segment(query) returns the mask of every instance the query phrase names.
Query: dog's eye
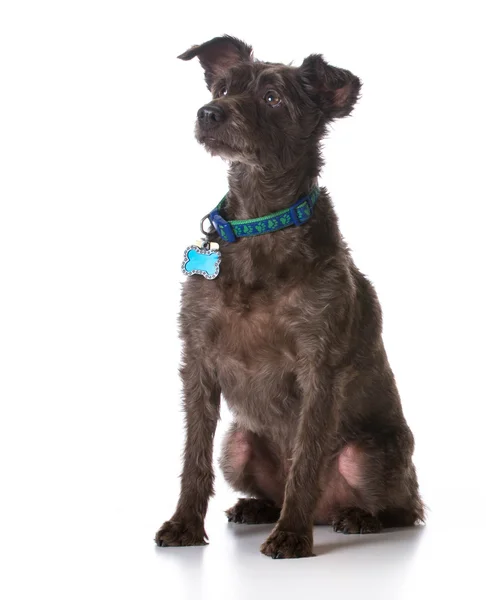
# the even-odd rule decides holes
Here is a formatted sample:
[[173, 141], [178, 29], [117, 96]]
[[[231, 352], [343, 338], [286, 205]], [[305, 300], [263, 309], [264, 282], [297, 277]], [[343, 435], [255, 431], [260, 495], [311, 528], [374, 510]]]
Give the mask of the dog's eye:
[[276, 107], [280, 105], [281, 103], [281, 99], [277, 92], [269, 90], [266, 94], [265, 93], [264, 99], [267, 104], [272, 107]]
[[228, 90], [227, 87], [222, 87], [224, 88], [221, 88], [218, 94], [218, 96], [226, 96], [228, 94]]

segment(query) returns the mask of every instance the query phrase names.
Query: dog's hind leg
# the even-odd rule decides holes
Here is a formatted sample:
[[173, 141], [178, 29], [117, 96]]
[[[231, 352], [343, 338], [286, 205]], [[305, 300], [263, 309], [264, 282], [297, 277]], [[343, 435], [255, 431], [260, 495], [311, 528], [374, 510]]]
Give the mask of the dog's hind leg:
[[248, 494], [251, 498], [240, 498], [236, 504], [226, 512], [229, 521], [239, 523], [272, 523], [278, 520], [284, 493], [284, 481], [281, 476], [278, 462], [267, 441], [263, 437], [242, 428], [233, 423], [225, 437], [220, 463], [225, 479], [233, 489]]
[[353, 491], [353, 502], [347, 505], [343, 504], [334, 508], [331, 523], [335, 530], [345, 533], [367, 533], [378, 532], [384, 527], [397, 527], [410, 526], [424, 520], [424, 509], [419, 493], [415, 470], [411, 458], [413, 443], [403, 444], [409, 436], [406, 430], [386, 437], [346, 446], [338, 457], [338, 471]]

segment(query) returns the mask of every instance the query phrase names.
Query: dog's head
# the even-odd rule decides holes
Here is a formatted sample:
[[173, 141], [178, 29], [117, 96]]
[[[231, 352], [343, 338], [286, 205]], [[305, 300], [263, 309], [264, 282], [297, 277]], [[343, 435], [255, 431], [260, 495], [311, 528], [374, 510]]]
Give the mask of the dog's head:
[[326, 124], [336, 118], [349, 115], [357, 99], [361, 85], [360, 80], [349, 71], [331, 66], [319, 55], [310, 55], [299, 68], [253, 60], [252, 47], [235, 38], [223, 35], [191, 48], [178, 57], [185, 61], [197, 56], [204, 70], [207, 85], [213, 96], [213, 100], [197, 111], [196, 137], [211, 153], [230, 160], [255, 165], [270, 165], [291, 166], [311, 146], [317, 149], [319, 141], [325, 133]]

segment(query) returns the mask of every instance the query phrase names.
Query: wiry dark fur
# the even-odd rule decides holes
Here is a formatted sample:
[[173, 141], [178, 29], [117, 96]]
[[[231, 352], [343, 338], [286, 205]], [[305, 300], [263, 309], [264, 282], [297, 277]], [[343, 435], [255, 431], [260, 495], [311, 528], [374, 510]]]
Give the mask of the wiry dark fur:
[[[220, 465], [229, 484], [251, 497], [240, 501], [227, 513], [230, 521], [251, 523], [278, 521], [261, 550], [272, 557], [312, 556], [312, 524], [329, 523], [338, 531], [353, 533], [378, 531], [384, 526], [409, 526], [425, 519], [412, 460], [414, 441], [403, 415], [398, 392], [382, 341], [382, 319], [379, 303], [371, 283], [357, 269], [340, 234], [334, 209], [326, 190], [322, 189], [312, 217], [307, 224], [227, 244], [220, 239], [222, 262], [220, 277], [211, 281], [195, 275], [184, 283], [180, 321], [184, 352], [181, 366], [187, 434], [179, 504], [172, 519], [162, 526], [155, 539], [159, 545], [205, 544], [204, 517], [213, 488], [212, 451], [222, 392], [235, 418], [226, 438]], [[334, 68], [317, 55], [309, 56], [299, 68], [253, 61], [251, 47], [227, 35], [195, 47], [180, 56], [184, 61], [199, 56], [213, 99], [208, 110], [217, 110], [218, 119], [199, 119], [195, 135], [208, 150], [229, 160], [229, 195], [223, 211], [227, 219], [255, 218], [289, 206], [298, 198], [310, 192], [322, 165], [319, 143], [332, 119], [350, 114], [360, 91], [360, 80], [346, 70]], [[282, 99], [278, 107], [269, 106], [264, 97], [269, 89]]]

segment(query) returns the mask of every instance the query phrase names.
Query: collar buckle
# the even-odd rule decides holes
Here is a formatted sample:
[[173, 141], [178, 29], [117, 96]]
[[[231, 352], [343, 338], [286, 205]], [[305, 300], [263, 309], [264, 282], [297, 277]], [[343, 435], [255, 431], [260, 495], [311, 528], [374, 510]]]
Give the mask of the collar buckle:
[[217, 210], [211, 212], [209, 218], [213, 226], [221, 238], [226, 241], [230, 243], [236, 242], [236, 237], [231, 224], [222, 217]]

